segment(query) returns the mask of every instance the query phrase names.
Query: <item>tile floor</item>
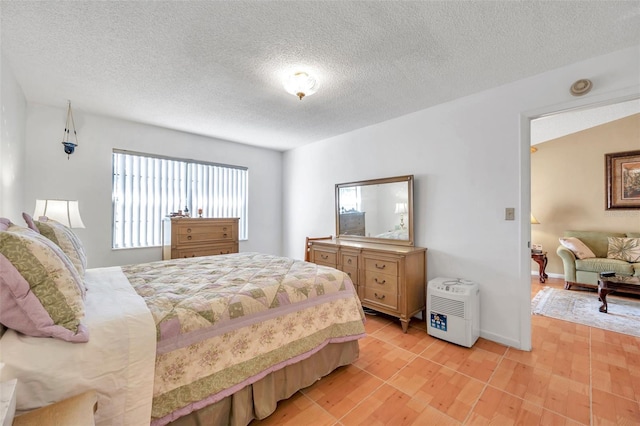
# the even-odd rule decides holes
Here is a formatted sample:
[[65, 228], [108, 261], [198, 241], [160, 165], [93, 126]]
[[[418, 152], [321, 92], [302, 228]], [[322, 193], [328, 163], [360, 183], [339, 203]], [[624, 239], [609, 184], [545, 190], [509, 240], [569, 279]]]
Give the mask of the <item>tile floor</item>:
[[[428, 336], [424, 322], [412, 321], [408, 333], [403, 335], [399, 323], [382, 316], [368, 316], [366, 327], [368, 336], [361, 341], [360, 358], [353, 364], [339, 369], [278, 405], [277, 411], [265, 420], [252, 422], [251, 425], [480, 425], [488, 424], [501, 425], [640, 425], [640, 338], [540, 316], [532, 317], [532, 352], [524, 352], [481, 339], [469, 350]], [[532, 282], [532, 297], [544, 286], [562, 287], [564, 281], [550, 278], [546, 284], [539, 284], [536, 277]]]

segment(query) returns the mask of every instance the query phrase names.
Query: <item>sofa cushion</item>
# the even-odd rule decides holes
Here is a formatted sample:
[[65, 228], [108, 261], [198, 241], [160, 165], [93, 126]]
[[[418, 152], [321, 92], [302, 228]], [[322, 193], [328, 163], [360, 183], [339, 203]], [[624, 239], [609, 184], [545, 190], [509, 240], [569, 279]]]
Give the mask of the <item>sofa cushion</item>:
[[640, 232], [629, 232], [625, 235], [629, 238], [640, 238]]
[[607, 258], [623, 260], [629, 262], [640, 262], [640, 238], [627, 238], [609, 237], [609, 242]]
[[598, 273], [602, 272], [611, 271], [621, 275], [627, 275], [629, 276], [634, 274], [633, 264], [625, 261], [615, 259], [603, 258], [591, 258], [587, 259], [576, 259], [576, 269], [581, 271], [594, 272]]
[[564, 231], [564, 237], [574, 237], [579, 239], [588, 247], [589, 247], [596, 257], [601, 258], [606, 258], [608, 251], [608, 237], [627, 237], [625, 233], [608, 232], [602, 231]]
[[574, 237], [570, 237], [566, 238], [560, 238], [559, 241], [562, 245], [573, 252], [577, 259], [593, 258], [597, 256], [580, 240]]

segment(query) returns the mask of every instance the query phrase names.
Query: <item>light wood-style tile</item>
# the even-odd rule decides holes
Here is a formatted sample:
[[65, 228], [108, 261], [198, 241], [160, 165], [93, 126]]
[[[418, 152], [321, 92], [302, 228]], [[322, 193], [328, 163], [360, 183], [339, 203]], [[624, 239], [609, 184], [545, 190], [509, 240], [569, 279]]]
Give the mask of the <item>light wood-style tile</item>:
[[[360, 340], [360, 357], [353, 365], [366, 371], [386, 381], [404, 367], [412, 359], [417, 356], [413, 353], [377, 338], [376, 339], [375, 334]], [[401, 329], [398, 333], [402, 333]]]
[[420, 356], [438, 363], [479, 380], [483, 382], [487, 382], [495, 370], [502, 357], [492, 352], [474, 347], [468, 348], [438, 340], [427, 348]]
[[483, 383], [449, 368], [420, 357], [410, 363], [387, 383], [406, 392], [410, 395], [459, 421], [464, 420], [477, 400], [484, 387]]
[[539, 425], [543, 424], [556, 425], [581, 425], [579, 423], [539, 406], [497, 389], [490, 386], [484, 391], [466, 423], [472, 425]]
[[[352, 365], [340, 368], [287, 400], [279, 403], [276, 412], [265, 420], [255, 421], [251, 425], [327, 425], [340, 426], [363, 425], [559, 425], [640, 425], [640, 338], [537, 315], [532, 317], [532, 352], [520, 351], [480, 338], [472, 348], [464, 348], [428, 336], [424, 321], [412, 320], [407, 334], [403, 333], [397, 319], [381, 315], [367, 315], [366, 329], [368, 336], [360, 341], [360, 358]], [[563, 280], [551, 278], [541, 285], [535, 276], [532, 280], [532, 298], [541, 289], [549, 286], [563, 289]]]
[[311, 386], [302, 390], [301, 392], [337, 419], [341, 418], [363, 400], [368, 397], [385, 382], [357, 367], [350, 365], [336, 370]]

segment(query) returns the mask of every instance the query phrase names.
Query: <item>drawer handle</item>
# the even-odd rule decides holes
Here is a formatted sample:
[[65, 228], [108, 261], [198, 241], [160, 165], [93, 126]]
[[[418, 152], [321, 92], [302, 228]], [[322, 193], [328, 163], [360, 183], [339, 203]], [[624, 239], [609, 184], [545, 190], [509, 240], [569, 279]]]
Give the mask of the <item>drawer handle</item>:
[[187, 228], [187, 233], [191, 233], [192, 232], [191, 228]]
[[223, 227], [223, 231], [227, 231], [227, 227]]
[[352, 263], [352, 259], [348, 259], [347, 263], [350, 264]]
[[347, 272], [347, 274], [350, 278], [351, 277], [351, 273], [349, 272]]
[[187, 235], [187, 240], [192, 240], [192, 236], [190, 234], [188, 237]]
[[376, 262], [375, 267], [379, 269], [384, 269], [386, 268], [386, 264], [382, 264], [382, 266], [379, 266]]
[[374, 293], [374, 295], [377, 299], [382, 300], [385, 298], [385, 295], [380, 296], [376, 293]]
[[377, 277], [373, 279], [375, 280], [374, 281], [379, 284], [385, 284], [386, 282], [386, 280], [384, 279], [381, 281], [379, 281]]
[[322, 259], [327, 260], [329, 256], [328, 255], [324, 255], [322, 254], [320, 255]]
[[225, 252], [221, 251], [220, 254], [228, 254], [231, 252], [227, 251]]
[[225, 232], [223, 235], [224, 238], [227, 238], [227, 234]]

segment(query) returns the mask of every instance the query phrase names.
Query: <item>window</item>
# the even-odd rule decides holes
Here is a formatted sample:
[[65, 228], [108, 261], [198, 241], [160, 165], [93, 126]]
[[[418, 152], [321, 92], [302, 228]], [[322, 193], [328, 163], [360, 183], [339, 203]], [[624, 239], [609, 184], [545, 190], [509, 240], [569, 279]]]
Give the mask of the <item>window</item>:
[[112, 193], [113, 215], [112, 248], [150, 247], [162, 245], [161, 236], [162, 220], [172, 212], [188, 209], [192, 217], [197, 217], [199, 208], [203, 210], [203, 217], [217, 218], [239, 217], [239, 238], [245, 241], [248, 237], [247, 215], [248, 211], [248, 168], [164, 157], [119, 150], [113, 150], [113, 170]]
[[341, 212], [350, 211], [361, 211], [361, 186], [354, 186], [350, 187], [346, 187], [340, 188], [340, 200]]

